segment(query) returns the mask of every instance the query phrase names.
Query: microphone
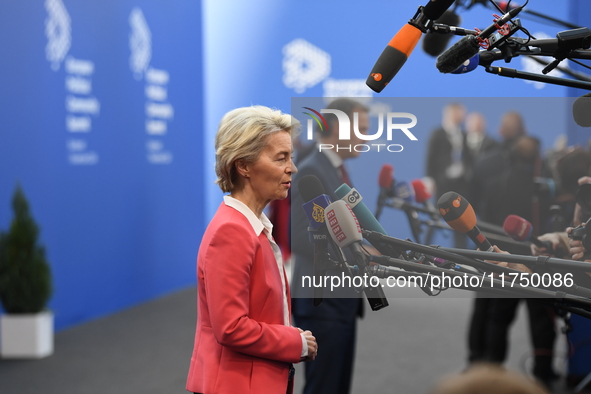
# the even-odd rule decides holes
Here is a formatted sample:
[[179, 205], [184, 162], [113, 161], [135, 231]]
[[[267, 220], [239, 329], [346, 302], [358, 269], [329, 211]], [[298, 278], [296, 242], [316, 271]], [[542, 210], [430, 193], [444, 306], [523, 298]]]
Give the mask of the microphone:
[[514, 240], [520, 242], [529, 241], [540, 248], [545, 248], [549, 252], [555, 251], [553, 245], [550, 241], [540, 241], [537, 237], [532, 235], [533, 227], [531, 223], [522, 217], [515, 215], [508, 215], [504, 222], [503, 227], [506, 234]]
[[437, 211], [430, 200], [433, 194], [434, 185], [430, 178], [423, 179], [416, 179], [410, 182], [414, 190], [416, 202], [422, 204], [428, 210], [430, 215], [433, 220], [438, 220], [439, 216]]
[[362, 249], [360, 244], [363, 240], [361, 228], [357, 219], [350, 207], [342, 200], [338, 200], [326, 206], [325, 212], [329, 234], [338, 247], [342, 249], [346, 247], [350, 248], [355, 258], [359, 265], [360, 270], [364, 273], [367, 266], [367, 259]]
[[[355, 215], [349, 206], [342, 200], [338, 200], [326, 207], [325, 212], [329, 233], [333, 241], [341, 248], [346, 247], [350, 249], [364, 277], [367, 278], [368, 259], [361, 246], [363, 238], [360, 225]], [[383, 308], [389, 305], [382, 288], [378, 281], [377, 286], [373, 286], [370, 279], [370, 285], [363, 288], [369, 302], [371, 309], [375, 311]]]
[[421, 179], [417, 179], [410, 181], [415, 194], [415, 198], [416, 202], [424, 204], [430, 200], [432, 196], [432, 192], [429, 188], [427, 184]]
[[414, 239], [418, 242], [420, 242], [420, 235], [422, 231], [420, 225], [421, 225], [419, 217], [417, 211], [413, 206], [415, 199], [415, 195], [414, 190], [409, 183], [404, 181], [396, 182], [396, 196], [405, 202], [407, 204], [402, 204], [402, 208], [407, 216], [411, 229]]
[[415, 202], [415, 194], [414, 190], [411, 185], [407, 182], [403, 181], [399, 181], [398, 183], [397, 181], [395, 188], [396, 192], [396, 196], [411, 204]]
[[388, 44], [379, 57], [366, 81], [367, 86], [379, 94], [399, 71], [410, 55], [424, 32], [432, 25], [434, 21], [440, 18], [443, 14], [452, 4], [454, 0], [430, 0], [427, 5], [418, 9], [414, 17], [398, 31]]
[[[308, 229], [310, 240], [314, 247], [313, 274], [317, 281], [324, 277], [328, 264], [328, 241], [326, 231], [324, 210], [331, 202], [330, 197], [324, 194], [324, 189], [319, 179], [313, 175], [305, 175], [298, 182], [298, 187], [304, 201], [308, 201], [302, 205], [310, 224]], [[323, 300], [323, 288], [314, 286], [313, 293], [313, 299], [314, 306], [320, 305]]]
[[473, 208], [467, 200], [457, 193], [451, 191], [442, 195], [437, 202], [438, 209], [443, 218], [451, 228], [458, 232], [467, 234], [470, 238], [477, 246], [482, 251], [494, 251], [492, 246], [476, 225], [477, 219]]
[[347, 203], [355, 214], [361, 226], [365, 229], [378, 232], [387, 235], [386, 232], [367, 207], [362, 201], [362, 197], [358, 191], [345, 183], [344, 183], [334, 191], [335, 195], [340, 199]]
[[[344, 183], [335, 190], [334, 194], [340, 199], [344, 201], [349, 205], [356, 216], [360, 224], [364, 229], [380, 233], [387, 236], [386, 232], [364, 203], [362, 200], [363, 199], [359, 192], [345, 183]], [[394, 247], [382, 242], [371, 243], [381, 254], [398, 256], [403, 254], [401, 251]]]
[[[438, 31], [434, 31], [431, 29], [426, 34], [422, 42], [422, 49], [429, 55], [435, 57], [444, 52], [452, 36], [449, 32], [444, 33]], [[461, 23], [461, 19], [459, 15], [453, 11], [446, 10], [440, 18], [435, 21], [436, 23], [445, 25], [456, 26]]]
[[573, 117], [575, 121], [579, 126], [584, 127], [591, 127], [591, 92], [576, 99], [573, 105], [572, 109]]
[[477, 54], [480, 49], [480, 42], [484, 42], [501, 26], [517, 15], [524, 7], [519, 7], [509, 11], [500, 18], [494, 23], [481, 32], [476, 36], [471, 35], [463, 37], [437, 58], [436, 67], [442, 73], [451, 73], [458, 69], [465, 62]]
[[378, 197], [376, 213], [375, 215], [376, 219], [380, 217], [384, 205], [384, 201], [388, 198], [394, 197], [395, 193], [394, 187], [394, 180], [393, 176], [394, 170], [393, 166], [389, 164], [384, 164], [380, 172], [378, 181], [380, 189], [380, 192]]

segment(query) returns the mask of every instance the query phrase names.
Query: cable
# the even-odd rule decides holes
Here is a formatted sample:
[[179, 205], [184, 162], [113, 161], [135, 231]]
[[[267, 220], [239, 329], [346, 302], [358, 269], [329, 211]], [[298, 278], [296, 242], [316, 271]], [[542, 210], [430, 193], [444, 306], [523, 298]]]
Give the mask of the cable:
[[591, 69], [591, 66], [585, 64], [575, 59], [570, 58], [566, 58], [569, 60], [585, 68], [590, 69]]

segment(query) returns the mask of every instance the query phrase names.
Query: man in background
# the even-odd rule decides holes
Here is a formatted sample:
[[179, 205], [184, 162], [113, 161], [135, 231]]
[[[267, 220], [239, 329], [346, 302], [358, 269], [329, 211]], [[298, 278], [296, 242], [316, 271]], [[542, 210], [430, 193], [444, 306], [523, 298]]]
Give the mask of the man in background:
[[[327, 108], [339, 110], [347, 114], [351, 120], [351, 140], [339, 142], [339, 124], [334, 114], [324, 114], [328, 127], [319, 131], [318, 143], [324, 145], [321, 151], [319, 145], [298, 164], [298, 172], [294, 179], [292, 191], [292, 253], [296, 256], [292, 284], [292, 310], [295, 324], [304, 329], [313, 331], [318, 343], [322, 345], [322, 350], [314, 361], [306, 364], [304, 394], [345, 394], [350, 392], [355, 353], [357, 318], [362, 316], [363, 312], [362, 298], [352, 289], [338, 288], [333, 292], [323, 291], [324, 298], [320, 306], [313, 306], [312, 288], [303, 288], [301, 280], [303, 276], [312, 276], [314, 264], [314, 249], [307, 232], [308, 220], [302, 208], [304, 201], [298, 189], [298, 180], [307, 175], [315, 175], [324, 187], [324, 193], [330, 196], [332, 202], [337, 200], [334, 191], [345, 182], [352, 187], [345, 164], [348, 160], [358, 157], [359, 153], [354, 150], [353, 146], [362, 142], [353, 131], [353, 114], [357, 112], [359, 133], [366, 134], [369, 127], [369, 109], [355, 100], [341, 98], [332, 102]], [[324, 148], [328, 145], [340, 146], [338, 150]], [[326, 275], [340, 275], [340, 272], [327, 271]]]

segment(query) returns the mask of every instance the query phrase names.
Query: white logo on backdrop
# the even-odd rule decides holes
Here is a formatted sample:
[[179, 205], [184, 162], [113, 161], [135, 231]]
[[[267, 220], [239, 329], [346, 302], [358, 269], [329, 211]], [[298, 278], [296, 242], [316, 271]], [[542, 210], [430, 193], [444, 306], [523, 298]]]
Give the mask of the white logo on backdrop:
[[[524, 71], [537, 74], [542, 74], [542, 70], [546, 67], [544, 65], [535, 61], [535, 60], [525, 56], [521, 56], [521, 63]], [[525, 80], [526, 83], [531, 84], [537, 89], [543, 89], [546, 85], [546, 83], [537, 81], [533, 81]], [[564, 73], [556, 69], [555, 69], [546, 75], [563, 78], [565, 76]], [[537, 39], [547, 39], [554, 38], [542, 32], [539, 32], [534, 35]], [[554, 59], [550, 57], [537, 57], [548, 62], [552, 62]], [[566, 61], [562, 61], [560, 66], [567, 66]]]
[[323, 83], [324, 97], [373, 97], [373, 92], [367, 85], [365, 80], [359, 79], [338, 79], [328, 78]]
[[143, 14], [139, 8], [135, 7], [132, 11], [129, 18], [129, 22], [131, 29], [131, 33], [129, 37], [129, 44], [131, 53], [130, 58], [130, 67], [136, 79], [141, 79], [148, 66], [151, 59], [151, 33]]
[[297, 94], [304, 93], [306, 89], [313, 87], [329, 76], [331, 71], [331, 56], [326, 52], [303, 39], [295, 39], [283, 47], [283, 69], [284, 73], [283, 78], [283, 82], [287, 88], [293, 88]]
[[151, 32], [141, 9], [136, 7], [132, 11], [129, 18], [131, 32], [129, 37], [130, 57], [130, 67], [136, 80], [141, 80], [144, 76], [145, 116], [145, 132], [148, 137], [145, 144], [147, 161], [152, 164], [166, 165], [172, 163], [174, 157], [172, 152], [166, 149], [164, 139], [168, 132], [168, 123], [174, 119], [174, 108], [168, 101], [168, 85], [170, 77], [169, 71], [153, 68], [150, 64], [152, 52], [151, 43]]
[[48, 13], [48, 16], [45, 22], [45, 31], [48, 41], [46, 48], [46, 58], [51, 64], [51, 68], [55, 71], [59, 70], [61, 62], [63, 61], [69, 50], [71, 45], [71, 27], [69, 14], [61, 0], [46, 0], [45, 7]]

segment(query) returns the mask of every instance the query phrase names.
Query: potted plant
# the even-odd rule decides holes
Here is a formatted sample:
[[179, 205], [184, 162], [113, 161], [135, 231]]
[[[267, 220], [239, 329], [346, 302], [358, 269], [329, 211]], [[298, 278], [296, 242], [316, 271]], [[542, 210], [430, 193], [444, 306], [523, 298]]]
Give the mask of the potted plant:
[[45, 308], [52, 292], [50, 269], [45, 257], [45, 249], [38, 245], [39, 228], [30, 214], [28, 202], [20, 186], [16, 187], [12, 202], [14, 218], [8, 231], [0, 233], [0, 301], [5, 311], [0, 317], [0, 356], [7, 358], [41, 358], [53, 354], [53, 314]]

